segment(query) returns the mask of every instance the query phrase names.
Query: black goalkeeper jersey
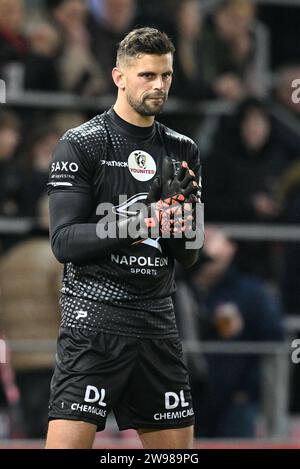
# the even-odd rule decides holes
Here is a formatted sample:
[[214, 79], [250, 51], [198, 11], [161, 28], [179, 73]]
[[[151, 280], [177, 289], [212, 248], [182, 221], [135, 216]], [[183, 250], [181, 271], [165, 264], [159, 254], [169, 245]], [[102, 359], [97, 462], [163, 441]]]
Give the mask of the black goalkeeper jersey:
[[[199, 179], [200, 161], [198, 148], [192, 140], [156, 122], [150, 127], [138, 127], [126, 122], [111, 109], [78, 127], [67, 131], [56, 147], [52, 161], [48, 186], [50, 198], [50, 227], [52, 240], [56, 240], [57, 249], [64, 252], [57, 257], [65, 264], [62, 291], [65, 302], [67, 297], [84, 312], [86, 305], [93, 305], [92, 319], [76, 312], [73, 316], [71, 307], [67, 308], [67, 322], [75, 326], [86, 324], [105, 330], [118, 330], [135, 327], [134, 322], [138, 322], [138, 329], [146, 329], [148, 321], [153, 331], [174, 330], [173, 310], [170, 296], [174, 291], [174, 258], [171, 254], [166, 239], [148, 239], [136, 245], [116, 245], [107, 251], [106, 241], [96, 234], [104, 219], [108, 221], [132, 215], [136, 202], [145, 201], [153, 178], [161, 173], [163, 157], [167, 156], [172, 159], [176, 172], [179, 168], [182, 160], [186, 160]], [[64, 210], [63, 221], [57, 227], [56, 220]], [[105, 311], [101, 321], [97, 322], [97, 311]], [[133, 312], [128, 320], [127, 313], [123, 316], [125, 310]], [[110, 311], [115, 311], [109, 320]]]

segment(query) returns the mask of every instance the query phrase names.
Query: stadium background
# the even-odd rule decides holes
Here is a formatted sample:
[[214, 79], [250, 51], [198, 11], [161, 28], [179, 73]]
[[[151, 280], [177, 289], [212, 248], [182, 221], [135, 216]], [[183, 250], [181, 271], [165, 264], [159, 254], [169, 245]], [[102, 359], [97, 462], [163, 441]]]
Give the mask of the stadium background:
[[[110, 76], [117, 43], [132, 27], [148, 25], [167, 31], [176, 45], [175, 74], [169, 102], [159, 120], [194, 139], [201, 149], [203, 165], [203, 199], [206, 205], [207, 244], [200, 264], [190, 272], [177, 271], [178, 290], [175, 300], [179, 326], [191, 375], [197, 415], [196, 447], [297, 447], [300, 433], [300, 379], [297, 348], [300, 325], [300, 231], [298, 226], [300, 209], [300, 107], [295, 80], [300, 80], [299, 33], [300, 1], [185, 0], [0, 0], [0, 312], [0, 368], [0, 448], [42, 447], [45, 428], [45, 416], [59, 315], [57, 295], [61, 269], [52, 256], [47, 236], [47, 209], [46, 186], [49, 162], [54, 145], [66, 129], [76, 126], [113, 105], [115, 92]], [[96, 447], [113, 448], [140, 447], [133, 431], [118, 433], [112, 419], [105, 432], [97, 436]]]

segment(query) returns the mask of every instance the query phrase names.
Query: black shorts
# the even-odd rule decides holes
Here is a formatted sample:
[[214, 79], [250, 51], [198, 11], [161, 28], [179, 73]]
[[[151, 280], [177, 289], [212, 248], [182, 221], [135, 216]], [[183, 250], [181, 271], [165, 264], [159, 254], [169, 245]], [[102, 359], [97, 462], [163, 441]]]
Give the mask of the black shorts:
[[167, 339], [145, 339], [120, 336], [100, 332], [74, 328], [62, 328], [59, 335], [55, 369], [51, 384], [51, 393], [49, 409], [49, 420], [56, 419], [79, 420], [95, 424], [98, 432], [104, 429], [108, 413], [113, 410], [120, 430], [144, 428], [178, 428], [193, 425], [194, 421], [191, 394], [186, 367], [182, 359], [182, 347], [178, 337]]

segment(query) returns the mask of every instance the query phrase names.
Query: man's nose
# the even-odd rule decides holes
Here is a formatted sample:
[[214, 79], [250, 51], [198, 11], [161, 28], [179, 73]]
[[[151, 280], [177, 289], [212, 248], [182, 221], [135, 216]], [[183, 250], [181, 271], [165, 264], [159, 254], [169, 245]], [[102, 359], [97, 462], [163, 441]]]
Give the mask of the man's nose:
[[164, 85], [163, 78], [161, 76], [157, 76], [154, 83], [154, 87], [155, 89], [159, 89], [159, 90], [163, 89]]

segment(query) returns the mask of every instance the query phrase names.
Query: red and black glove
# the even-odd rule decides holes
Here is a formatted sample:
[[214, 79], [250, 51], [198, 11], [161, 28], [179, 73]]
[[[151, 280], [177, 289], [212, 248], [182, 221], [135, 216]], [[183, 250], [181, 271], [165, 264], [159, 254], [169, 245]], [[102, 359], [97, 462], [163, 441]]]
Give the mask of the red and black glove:
[[148, 216], [144, 220], [149, 230], [149, 237], [155, 237], [159, 236], [169, 238], [174, 236], [178, 233], [181, 233], [192, 227], [193, 215], [193, 204], [197, 199], [199, 187], [196, 181], [194, 172], [188, 168], [187, 162], [183, 162], [177, 175], [174, 174], [174, 168], [171, 158], [165, 157], [163, 161], [161, 178], [155, 178], [152, 184], [147, 198], [148, 210]]

